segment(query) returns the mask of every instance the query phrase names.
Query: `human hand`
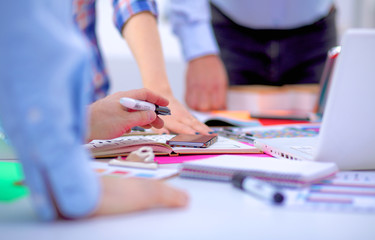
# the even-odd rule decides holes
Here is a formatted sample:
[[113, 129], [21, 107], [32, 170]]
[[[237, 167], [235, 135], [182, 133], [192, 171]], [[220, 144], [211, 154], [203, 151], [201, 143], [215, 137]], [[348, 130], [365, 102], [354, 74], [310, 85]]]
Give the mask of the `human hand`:
[[208, 55], [193, 60], [188, 63], [186, 78], [186, 83], [185, 100], [188, 106], [192, 109], [200, 111], [204, 111], [224, 109], [226, 108], [226, 97], [228, 80], [227, 79], [227, 75], [223, 64], [220, 58], [216, 55]]
[[162, 128], [164, 124], [163, 120], [156, 115], [154, 111], [133, 111], [122, 106], [119, 101], [121, 97], [127, 97], [142, 100], [162, 106], [168, 106], [168, 100], [146, 89], [139, 89], [123, 92], [118, 92], [110, 95], [91, 104], [89, 108], [90, 116], [90, 132], [88, 141], [95, 139], [110, 139], [118, 137], [125, 133], [130, 132], [132, 127], [137, 126], [141, 126], [144, 128], [148, 128], [152, 127], [157, 128]]
[[195, 134], [197, 131], [201, 134], [208, 134], [213, 131], [206, 125], [202, 123], [192, 116], [185, 106], [180, 103], [174, 96], [166, 96], [169, 100], [169, 107], [171, 111], [171, 115], [165, 116], [160, 116], [164, 121], [164, 127], [160, 129], [154, 129], [155, 132], [162, 133], [168, 133], [170, 132], [184, 134]]
[[118, 178], [106, 176], [101, 177], [102, 185], [102, 196], [97, 209], [93, 214], [94, 216], [127, 213], [144, 210], [163, 207], [169, 208], [182, 207], [186, 206], [188, 202], [188, 197], [186, 193], [171, 187], [160, 181], [147, 179], [133, 178]]

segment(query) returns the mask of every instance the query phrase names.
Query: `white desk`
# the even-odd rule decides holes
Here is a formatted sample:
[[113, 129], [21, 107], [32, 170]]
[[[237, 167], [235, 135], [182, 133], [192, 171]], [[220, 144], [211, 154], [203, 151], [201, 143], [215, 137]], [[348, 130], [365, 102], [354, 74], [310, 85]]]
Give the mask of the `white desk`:
[[229, 184], [224, 183], [177, 178], [169, 180], [170, 184], [185, 190], [190, 194], [190, 205], [185, 209], [170, 209], [154, 210], [132, 214], [77, 221], [64, 221], [49, 223], [38, 222], [34, 214], [29, 201], [25, 199], [9, 204], [0, 204], [0, 239], [8, 240], [15, 239], [98, 239], [229, 239], [315, 239], [356, 239], [360, 240], [375, 239], [375, 214], [331, 213], [291, 210], [269, 206], [234, 188]]

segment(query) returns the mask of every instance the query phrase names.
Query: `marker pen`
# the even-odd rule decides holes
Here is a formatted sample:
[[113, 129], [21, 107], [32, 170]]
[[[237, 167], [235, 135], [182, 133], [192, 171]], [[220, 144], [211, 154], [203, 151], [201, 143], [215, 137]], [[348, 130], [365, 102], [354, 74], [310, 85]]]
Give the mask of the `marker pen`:
[[284, 196], [282, 192], [280, 192], [277, 188], [272, 185], [268, 183], [248, 176], [241, 174], [234, 174], [233, 179], [232, 177], [232, 182], [234, 186], [243, 190], [257, 197], [275, 204], [282, 204], [284, 200]]
[[130, 98], [121, 98], [120, 101], [120, 105], [121, 103], [124, 107], [135, 110], [151, 111], [155, 111], [156, 114], [161, 115], [171, 115], [170, 109], [167, 107], [158, 106], [158, 105], [151, 103], [143, 101]]

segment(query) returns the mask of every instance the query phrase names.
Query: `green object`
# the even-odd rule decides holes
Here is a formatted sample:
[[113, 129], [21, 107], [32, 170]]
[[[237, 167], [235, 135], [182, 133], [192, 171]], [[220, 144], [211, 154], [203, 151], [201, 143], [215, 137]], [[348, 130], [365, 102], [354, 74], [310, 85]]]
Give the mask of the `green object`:
[[0, 162], [0, 202], [10, 202], [20, 198], [28, 195], [28, 190], [26, 186], [19, 184], [24, 178], [22, 170], [22, 167], [20, 163], [12, 162]]

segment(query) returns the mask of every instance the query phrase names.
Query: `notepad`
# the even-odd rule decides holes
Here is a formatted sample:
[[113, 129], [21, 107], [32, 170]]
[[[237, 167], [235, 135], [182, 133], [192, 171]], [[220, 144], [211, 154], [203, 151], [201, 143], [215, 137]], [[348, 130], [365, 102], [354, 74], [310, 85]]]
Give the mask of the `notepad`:
[[230, 181], [234, 173], [241, 173], [260, 179], [270, 182], [277, 185], [294, 187], [307, 185], [324, 179], [334, 175], [338, 170], [338, 169], [335, 163], [325, 162], [299, 161], [294, 161], [279, 159], [268, 157], [263, 158], [247, 156], [229, 155], [223, 155], [207, 159], [183, 163], [181, 169], [180, 177], [185, 177], [211, 180], [226, 181]]
[[182, 154], [224, 154], [255, 153], [260, 153], [260, 150], [252, 146], [227, 138], [219, 136], [217, 142], [206, 148], [182, 147], [172, 147], [166, 144], [166, 141], [177, 135], [139, 135], [135, 136], [125, 136], [110, 140], [95, 140], [84, 146], [91, 151], [92, 155], [96, 158], [104, 158], [122, 156], [126, 156], [131, 152], [136, 150], [143, 146], [147, 146], [152, 148], [155, 155], [167, 155], [174, 156]]

